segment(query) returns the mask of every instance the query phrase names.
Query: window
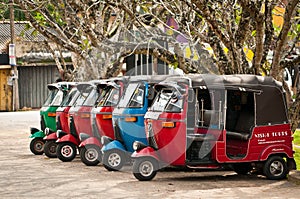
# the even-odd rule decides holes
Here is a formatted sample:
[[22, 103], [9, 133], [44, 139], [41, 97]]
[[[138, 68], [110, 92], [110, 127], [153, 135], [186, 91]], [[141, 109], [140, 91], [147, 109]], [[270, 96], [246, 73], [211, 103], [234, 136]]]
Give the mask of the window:
[[101, 98], [100, 101], [97, 106], [116, 106], [119, 100], [119, 89], [112, 87], [110, 87], [104, 90], [101, 94], [102, 96], [102, 93], [104, 94], [103, 97], [99, 97]]
[[152, 111], [171, 112], [181, 112], [181, 111], [183, 107], [183, 98], [176, 91], [171, 88], [163, 88], [159, 93], [155, 99], [153, 105], [152, 104], [151, 109]]
[[55, 90], [50, 90], [50, 92], [47, 97], [43, 105], [44, 107], [49, 106], [50, 106], [51, 103], [56, 95], [58, 91], [58, 89], [53, 89]]

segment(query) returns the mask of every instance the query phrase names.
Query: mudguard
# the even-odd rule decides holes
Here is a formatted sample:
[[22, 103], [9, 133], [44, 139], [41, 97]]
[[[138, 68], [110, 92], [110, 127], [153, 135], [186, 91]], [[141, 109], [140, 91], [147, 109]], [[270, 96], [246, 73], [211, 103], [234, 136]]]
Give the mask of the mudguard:
[[159, 158], [156, 152], [153, 148], [148, 146], [149, 147], [146, 147], [138, 151], [134, 151], [136, 152], [132, 153], [131, 158], [149, 157], [151, 157], [157, 160], [158, 162], [159, 160]]
[[125, 152], [126, 154], [127, 152], [127, 151], [122, 143], [116, 140], [113, 140], [113, 141], [103, 146], [101, 150], [103, 152], [114, 149], [117, 149]]
[[60, 138], [56, 141], [56, 143], [69, 142], [70, 142], [76, 145], [77, 146], [79, 145], [79, 141], [72, 135], [70, 134], [68, 134]]
[[30, 135], [29, 138], [44, 138], [46, 136], [44, 132], [40, 130], [41, 131], [38, 131]]
[[57, 140], [57, 136], [56, 133], [50, 133], [52, 134], [48, 134], [48, 135], [44, 137], [44, 140]]
[[293, 152], [291, 148], [285, 145], [281, 145], [281, 144], [279, 145], [275, 145], [267, 147], [261, 154], [261, 156], [259, 158], [260, 161], [268, 160], [266, 159], [272, 154], [286, 154], [288, 158], [293, 158]]
[[92, 137], [90, 137], [84, 140], [80, 143], [79, 147], [83, 147], [87, 145], [95, 145], [100, 147], [101, 149], [102, 145], [98, 138]]

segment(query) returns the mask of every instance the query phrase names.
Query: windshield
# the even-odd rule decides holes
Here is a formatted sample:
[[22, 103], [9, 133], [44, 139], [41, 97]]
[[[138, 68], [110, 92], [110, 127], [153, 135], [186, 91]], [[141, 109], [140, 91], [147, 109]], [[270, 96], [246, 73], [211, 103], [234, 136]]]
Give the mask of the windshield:
[[156, 97], [150, 109], [150, 110], [160, 112], [181, 112], [181, 111], [183, 107], [183, 97], [178, 94], [178, 92], [170, 88], [163, 88]]
[[86, 99], [83, 104], [85, 106], [94, 106], [96, 101], [97, 100], [99, 96], [99, 91], [98, 93], [96, 89], [92, 89], [92, 91], [91, 91]]
[[79, 93], [77, 95], [78, 90], [77, 92], [77, 88], [73, 88], [65, 98], [62, 103], [62, 106], [72, 106], [77, 98]]
[[55, 96], [51, 104], [51, 106], [59, 106], [61, 105], [63, 100], [66, 93], [67, 92], [63, 92], [62, 90], [59, 90]]
[[50, 105], [56, 95], [58, 91], [58, 89], [53, 89], [52, 91], [51, 89], [43, 105], [45, 107]]
[[104, 89], [101, 95], [102, 96], [99, 103], [97, 105], [98, 107], [103, 106], [116, 106], [118, 104], [119, 98], [119, 89], [112, 87], [107, 87], [107, 89]]
[[89, 88], [82, 90], [84, 91], [80, 91], [80, 93], [75, 103], [73, 104], [76, 106], [81, 106], [83, 103], [87, 98], [91, 90], [91, 87], [87, 87]]
[[119, 103], [119, 107], [123, 108], [127, 107], [134, 108], [139, 108], [143, 107], [144, 101], [144, 92], [145, 88], [144, 84], [136, 83], [131, 83], [133, 84], [129, 84], [126, 90]]

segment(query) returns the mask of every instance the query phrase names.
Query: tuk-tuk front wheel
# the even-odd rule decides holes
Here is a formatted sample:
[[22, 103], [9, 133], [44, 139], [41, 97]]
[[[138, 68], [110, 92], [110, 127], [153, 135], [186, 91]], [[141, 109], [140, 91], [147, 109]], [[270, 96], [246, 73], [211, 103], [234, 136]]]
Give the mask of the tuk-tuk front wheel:
[[104, 151], [103, 158], [103, 164], [105, 168], [109, 171], [118, 171], [122, 168], [126, 161], [125, 155], [124, 152], [123, 152], [119, 150], [110, 150], [105, 152]]
[[70, 142], [63, 142], [58, 144], [56, 154], [57, 152], [57, 156], [61, 161], [66, 162], [72, 161], [76, 156], [77, 152], [75, 144], [74, 144]]
[[154, 158], [150, 158], [148, 157], [146, 158], [139, 158], [134, 161], [133, 166], [133, 175], [140, 181], [149, 181], [153, 179], [156, 175], [158, 167], [158, 163]]
[[44, 143], [45, 145], [43, 138], [39, 137], [32, 139], [30, 143], [30, 149], [33, 154], [38, 155], [42, 155], [44, 152]]
[[268, 158], [268, 159], [265, 163], [263, 168], [263, 172], [265, 176], [269, 179], [274, 180], [278, 180], [286, 178], [289, 171], [288, 170], [287, 164], [285, 160], [280, 156], [272, 156]]
[[56, 152], [57, 146], [57, 142], [56, 144], [55, 140], [48, 140], [45, 142], [44, 149], [45, 155], [50, 158], [56, 158], [57, 156]]
[[94, 166], [98, 165], [101, 161], [102, 157], [101, 151], [99, 147], [95, 145], [88, 145], [86, 146], [81, 148], [80, 152], [80, 156], [81, 160], [85, 165], [90, 166]]

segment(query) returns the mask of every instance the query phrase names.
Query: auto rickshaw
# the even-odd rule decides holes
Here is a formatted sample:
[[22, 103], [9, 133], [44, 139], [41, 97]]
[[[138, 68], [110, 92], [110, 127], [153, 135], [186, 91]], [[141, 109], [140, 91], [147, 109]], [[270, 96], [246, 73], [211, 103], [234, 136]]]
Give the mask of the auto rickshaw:
[[88, 166], [95, 166], [99, 164], [102, 160], [102, 155], [101, 151], [102, 145], [100, 140], [103, 135], [107, 136], [114, 139], [114, 136], [112, 122], [112, 112], [114, 108], [118, 103], [121, 95], [122, 95], [124, 88], [127, 83], [128, 77], [115, 77], [117, 78], [112, 78], [108, 81], [97, 85], [102, 91], [100, 98], [101, 98], [96, 105], [92, 108], [91, 113], [90, 121], [92, 126], [92, 135], [85, 133], [81, 132], [79, 136], [80, 140], [79, 148], [81, 161]]
[[30, 149], [33, 154], [38, 155], [42, 155], [44, 152], [44, 146], [45, 142], [43, 139], [45, 136], [45, 128], [47, 127], [53, 130], [54, 131], [56, 131], [56, 123], [55, 119], [56, 115], [56, 110], [61, 104], [63, 100], [74, 83], [70, 82], [60, 82], [58, 83], [48, 84], [47, 87], [49, 91], [48, 97], [46, 99], [41, 109], [40, 110], [40, 121], [41, 129], [36, 129], [38, 128], [31, 127], [30, 130], [31, 133], [30, 138], [33, 138], [31, 142], [30, 143]]
[[137, 140], [145, 144], [147, 143], [144, 126], [144, 115], [154, 99], [155, 93], [152, 87], [156, 83], [160, 82], [168, 76], [165, 75], [158, 75], [154, 76], [134, 76], [130, 77], [129, 82], [118, 104], [115, 108], [112, 115], [114, 134], [115, 140], [107, 136], [101, 136], [101, 142], [103, 146], [101, 150], [103, 154], [102, 162], [105, 168], [109, 171], [117, 171], [121, 169], [125, 163], [129, 163], [131, 159], [130, 156], [133, 151], [132, 145], [135, 140]]
[[[76, 101], [80, 93], [79, 92], [76, 86], [77, 85], [74, 85], [71, 90], [62, 103], [60, 107], [57, 108], [56, 113], [56, 126], [57, 130], [61, 130], [65, 132], [70, 133], [68, 121], [68, 114], [71, 107]], [[56, 142], [57, 138], [56, 131], [51, 130], [50, 128], [46, 127], [45, 132], [46, 136], [44, 138], [45, 143], [44, 148], [44, 152], [47, 157], [51, 158], [55, 158], [57, 157], [56, 152], [57, 144]]]
[[180, 78], [167, 80], [158, 84], [154, 88], [159, 92], [152, 105], [145, 116], [145, 125], [148, 145], [137, 141], [132, 145], [135, 150], [131, 157], [135, 159], [133, 166], [133, 174], [139, 181], [145, 181], [153, 179], [159, 169], [168, 166], [197, 169], [216, 169], [229, 168], [240, 174], [246, 174], [254, 169], [270, 179], [277, 180], [285, 178], [290, 171], [297, 168], [293, 157], [292, 138], [291, 128], [288, 119], [285, 92], [280, 82], [276, 81], [270, 77], [250, 75], [204, 75], [187, 75]]
[[92, 133], [92, 129], [90, 121], [90, 112], [92, 108], [95, 104], [97, 99], [98, 99], [101, 92], [97, 86], [99, 84], [101, 84], [101, 82], [105, 82], [105, 80], [96, 80], [88, 82], [78, 84], [77, 87], [80, 93], [79, 97], [77, 99], [75, 104], [70, 108], [69, 113], [69, 125], [70, 133], [65, 132], [61, 130], [57, 130], [57, 136], [58, 138], [56, 142], [58, 146], [56, 152], [57, 156], [61, 161], [65, 162], [72, 161], [76, 157], [77, 153], [77, 149], [80, 143], [79, 136], [79, 132], [84, 132], [91, 135]]

